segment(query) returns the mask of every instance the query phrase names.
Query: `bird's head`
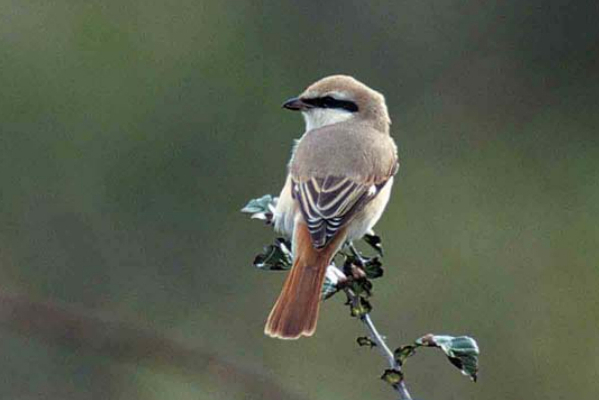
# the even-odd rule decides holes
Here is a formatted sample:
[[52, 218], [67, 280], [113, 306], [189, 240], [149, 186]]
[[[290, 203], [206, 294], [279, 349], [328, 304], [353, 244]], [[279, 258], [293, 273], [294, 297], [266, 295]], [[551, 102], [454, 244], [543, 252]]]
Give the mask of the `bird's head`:
[[329, 125], [352, 120], [356, 122], [362, 122], [371, 124], [377, 130], [388, 133], [390, 121], [384, 96], [380, 93], [370, 88], [352, 77], [344, 75], [333, 75], [322, 79], [312, 84], [302, 93], [297, 97], [290, 99], [283, 104], [284, 108], [291, 110], [302, 111], [306, 124], [306, 132]]

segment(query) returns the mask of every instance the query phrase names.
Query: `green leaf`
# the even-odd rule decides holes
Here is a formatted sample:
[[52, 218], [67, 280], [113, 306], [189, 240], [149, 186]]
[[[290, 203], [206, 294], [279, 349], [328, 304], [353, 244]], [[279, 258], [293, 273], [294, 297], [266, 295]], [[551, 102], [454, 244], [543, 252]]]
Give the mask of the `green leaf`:
[[438, 347], [445, 353], [451, 363], [455, 366], [460, 369], [463, 374], [470, 377], [473, 381], [477, 381], [479, 348], [476, 342], [473, 338], [466, 336], [462, 336], [456, 337], [444, 335], [435, 335], [429, 334], [417, 340], [416, 344], [420, 346]]
[[332, 281], [327, 277], [323, 285], [321, 292], [321, 298], [326, 300], [333, 296], [335, 294], [339, 291], [337, 284]]
[[365, 297], [371, 297], [372, 283], [368, 279], [364, 278], [353, 278], [346, 283], [347, 286], [352, 289], [353, 292], [357, 295]]
[[403, 365], [406, 359], [410, 357], [415, 354], [415, 351], [417, 346], [413, 345], [406, 345], [396, 349], [394, 352], [394, 357], [397, 362], [401, 365]]
[[374, 234], [366, 234], [363, 238], [364, 241], [373, 248], [375, 249], [375, 250], [379, 255], [381, 258], [384, 254], [383, 253], [382, 242], [379, 236], [373, 233]]
[[375, 279], [383, 276], [384, 272], [379, 256], [371, 257], [365, 256], [350, 243], [344, 249], [342, 254], [345, 258], [343, 266], [343, 269], [346, 275], [352, 275], [352, 270], [357, 268], [363, 271], [365, 276], [370, 279]]
[[388, 383], [392, 385], [396, 385], [400, 383], [403, 379], [403, 373], [400, 371], [393, 369], [386, 369], [381, 377], [381, 379]]
[[362, 267], [361, 267], [369, 279], [375, 279], [383, 276], [384, 271], [382, 267], [382, 263], [380, 261], [379, 257], [369, 258], [365, 259], [366, 261]]
[[274, 244], [265, 247], [262, 252], [256, 256], [253, 263], [255, 267], [265, 270], [287, 270], [291, 268], [292, 262], [291, 246], [290, 242], [283, 238], [277, 238]]
[[251, 218], [256, 219], [264, 220], [268, 223], [272, 222], [273, 214], [274, 210], [276, 206], [277, 198], [268, 194], [257, 199], [253, 199], [248, 202], [240, 211], [244, 213], [251, 214]]
[[359, 346], [367, 346], [371, 348], [374, 347], [378, 346], [377, 345], [373, 340], [368, 337], [364, 336], [362, 336], [357, 338], [357, 342]]
[[372, 306], [370, 304], [365, 298], [358, 296], [355, 300], [351, 305], [351, 316], [360, 318], [371, 311], [372, 310]]
[[338, 268], [333, 261], [327, 268], [325, 275], [325, 280], [323, 286], [321, 290], [321, 299], [326, 300], [332, 297], [344, 288], [348, 280], [347, 276]]

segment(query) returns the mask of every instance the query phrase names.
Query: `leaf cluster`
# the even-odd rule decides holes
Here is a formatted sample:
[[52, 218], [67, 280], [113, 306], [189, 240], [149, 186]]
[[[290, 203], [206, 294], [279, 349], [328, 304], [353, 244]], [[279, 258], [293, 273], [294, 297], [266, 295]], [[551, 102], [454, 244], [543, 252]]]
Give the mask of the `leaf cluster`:
[[408, 359], [416, 353], [416, 349], [420, 347], [432, 347], [441, 349], [447, 357], [451, 364], [458, 368], [465, 375], [470, 377], [473, 381], [477, 381], [479, 348], [476, 342], [473, 338], [466, 336], [461, 336], [455, 337], [447, 335], [438, 335], [428, 334], [416, 340], [413, 344], [401, 346], [394, 351], [394, 356], [397, 363], [402, 367]]
[[[372, 280], [380, 278], [385, 274], [381, 260], [384, 253], [381, 238], [372, 232], [364, 236], [362, 240], [367, 246], [370, 252], [361, 252], [350, 242], [346, 243], [336, 256], [328, 270], [322, 290], [322, 298], [327, 299], [342, 291], [346, 294], [351, 316], [365, 321], [369, 319], [368, 314], [373, 310], [369, 300], [372, 295], [373, 286]], [[393, 353], [394, 367], [383, 371], [382, 379], [396, 388], [405, 378], [401, 367], [405, 365], [406, 361], [415, 354], [418, 348], [425, 347], [439, 348], [445, 354], [449, 361], [465, 375], [476, 381], [478, 374], [478, 363], [479, 349], [477, 343], [472, 337], [427, 334], [410, 344], [399, 347]], [[293, 261], [290, 240], [280, 237], [266, 247], [254, 259], [254, 266], [262, 270], [281, 271], [290, 269]], [[277, 198], [267, 195], [250, 201], [241, 211], [250, 214], [253, 219], [262, 220], [272, 225]], [[385, 349], [386, 345], [382, 337], [357, 337], [357, 345], [371, 348], [377, 346], [377, 339]], [[335, 266], [340, 264], [341, 268]]]

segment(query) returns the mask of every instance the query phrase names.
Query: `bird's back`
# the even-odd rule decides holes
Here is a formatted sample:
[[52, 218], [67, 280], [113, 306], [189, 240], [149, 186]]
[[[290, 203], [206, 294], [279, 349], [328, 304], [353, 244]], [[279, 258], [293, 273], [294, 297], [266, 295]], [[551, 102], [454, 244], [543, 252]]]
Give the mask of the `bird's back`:
[[339, 123], [307, 132], [300, 140], [296, 147], [290, 166], [291, 173], [294, 179], [301, 181], [314, 177], [323, 178], [327, 176], [343, 177], [348, 175], [362, 180], [377, 179], [388, 176], [397, 163], [397, 150], [393, 139], [387, 134], [374, 129], [365, 124], [347, 123]]

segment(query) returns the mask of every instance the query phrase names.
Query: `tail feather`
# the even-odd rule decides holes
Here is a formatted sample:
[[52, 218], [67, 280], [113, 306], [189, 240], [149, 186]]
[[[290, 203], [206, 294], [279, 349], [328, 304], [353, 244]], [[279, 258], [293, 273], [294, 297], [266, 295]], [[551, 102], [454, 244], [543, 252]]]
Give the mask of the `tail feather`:
[[321, 249], [315, 249], [312, 245], [307, 225], [298, 222], [294, 238], [295, 256], [293, 266], [284, 284], [282, 291], [269, 316], [265, 328], [265, 334], [274, 337], [284, 339], [296, 339], [302, 336], [312, 336], [315, 331], [319, 312], [321, 291], [327, 268], [345, 237], [344, 232], [339, 232], [333, 240], [325, 247]]

